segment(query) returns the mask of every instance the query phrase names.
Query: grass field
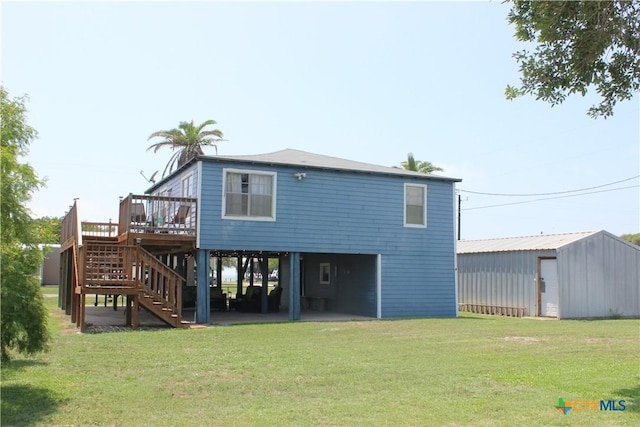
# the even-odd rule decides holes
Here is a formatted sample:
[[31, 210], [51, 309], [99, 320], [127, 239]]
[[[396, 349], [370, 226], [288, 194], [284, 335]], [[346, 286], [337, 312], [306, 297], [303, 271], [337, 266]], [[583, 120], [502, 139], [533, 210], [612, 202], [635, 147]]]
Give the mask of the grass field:
[[[51, 352], [29, 359], [19, 357], [2, 367], [2, 425], [106, 425], [129, 426], [147, 425], [176, 426], [224, 425], [315, 426], [447, 426], [530, 425], [631, 426], [640, 425], [640, 320], [563, 321], [504, 318], [474, 315], [453, 319], [427, 319], [336, 323], [306, 322], [216, 327], [188, 330], [155, 330], [94, 334], [78, 334], [56, 307], [56, 298], [44, 299], [52, 312], [50, 325], [54, 336]], [[571, 411], [566, 415], [554, 408], [561, 396], [565, 401], [610, 399], [625, 400], [626, 411]]]

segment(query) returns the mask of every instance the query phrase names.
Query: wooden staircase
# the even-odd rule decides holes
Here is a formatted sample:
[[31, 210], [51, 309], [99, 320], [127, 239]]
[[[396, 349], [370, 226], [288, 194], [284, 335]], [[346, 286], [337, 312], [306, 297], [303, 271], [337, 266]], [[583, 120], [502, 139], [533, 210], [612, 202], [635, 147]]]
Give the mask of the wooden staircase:
[[173, 327], [188, 327], [191, 323], [187, 321], [183, 321], [181, 316], [182, 308], [182, 285], [186, 280], [143, 248], [137, 245], [138, 249], [137, 267], [140, 273], [139, 288], [140, 289], [138, 303], [161, 320]]
[[182, 286], [184, 279], [140, 245], [129, 245], [100, 241], [87, 241], [79, 250], [77, 266], [79, 271], [75, 293], [79, 295], [77, 309], [79, 326], [84, 329], [84, 317], [86, 294], [103, 295], [127, 295], [128, 323], [137, 328], [137, 312], [139, 306], [169, 325], [178, 328], [189, 327], [190, 323], [182, 320]]

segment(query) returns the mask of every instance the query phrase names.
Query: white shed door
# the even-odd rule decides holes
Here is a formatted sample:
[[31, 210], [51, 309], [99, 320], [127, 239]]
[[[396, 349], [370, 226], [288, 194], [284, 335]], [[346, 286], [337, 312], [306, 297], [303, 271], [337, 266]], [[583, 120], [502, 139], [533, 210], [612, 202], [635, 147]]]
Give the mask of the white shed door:
[[547, 317], [558, 317], [558, 284], [557, 263], [557, 259], [541, 259], [540, 262], [540, 315]]

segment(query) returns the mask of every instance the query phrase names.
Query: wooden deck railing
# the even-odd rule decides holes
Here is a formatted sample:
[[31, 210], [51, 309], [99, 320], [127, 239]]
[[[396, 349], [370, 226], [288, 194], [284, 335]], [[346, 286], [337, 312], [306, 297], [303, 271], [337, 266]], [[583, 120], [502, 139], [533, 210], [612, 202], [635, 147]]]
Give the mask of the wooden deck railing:
[[166, 265], [159, 262], [153, 255], [142, 248], [138, 251], [137, 274], [140, 278], [140, 284], [146, 295], [162, 303], [163, 308], [178, 316], [177, 323], [181, 323], [181, 307], [183, 278]]
[[73, 205], [63, 219], [61, 225], [60, 243], [63, 247], [63, 251], [73, 244], [77, 246], [82, 244], [81, 229], [78, 212], [78, 204], [76, 199]]
[[96, 243], [88, 242], [80, 248], [80, 264], [82, 285], [87, 288], [94, 287], [111, 287], [132, 288], [137, 287], [135, 271], [133, 267], [138, 257], [136, 246], [114, 244]]
[[118, 233], [118, 224], [110, 222], [81, 222], [81, 232], [83, 237], [117, 237]]
[[80, 282], [86, 293], [99, 292], [101, 288], [110, 290], [113, 294], [117, 294], [119, 290], [124, 294], [131, 294], [131, 290], [137, 289], [142, 296], [151, 300], [153, 304], [157, 304], [157, 309], [173, 317], [179, 326], [181, 320], [181, 307], [183, 278], [139, 245], [130, 245], [88, 242], [80, 248]]
[[120, 202], [118, 233], [122, 234], [126, 232], [135, 233], [161, 233], [191, 235], [195, 236], [196, 232], [197, 212], [197, 199], [192, 198], [130, 194]]

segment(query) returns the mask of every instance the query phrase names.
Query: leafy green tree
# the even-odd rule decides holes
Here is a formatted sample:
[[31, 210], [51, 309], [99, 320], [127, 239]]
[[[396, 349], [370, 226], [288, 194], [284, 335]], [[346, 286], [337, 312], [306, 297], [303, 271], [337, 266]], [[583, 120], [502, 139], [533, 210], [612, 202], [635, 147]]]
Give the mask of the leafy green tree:
[[34, 226], [39, 228], [39, 233], [42, 237], [41, 239], [41, 243], [46, 244], [55, 244], [60, 243], [61, 230], [62, 222], [62, 218], [50, 217], [44, 216], [46, 217], [37, 218], [33, 220]]
[[26, 124], [25, 97], [10, 99], [4, 87], [0, 87], [1, 190], [0, 221], [0, 246], [1, 260], [0, 307], [1, 357], [3, 361], [9, 360], [11, 350], [26, 354], [32, 354], [46, 349], [49, 338], [47, 326], [47, 313], [37, 277], [35, 275], [44, 260], [43, 251], [39, 249], [38, 244], [43, 243], [50, 231], [45, 231], [30, 217], [30, 212], [25, 206], [30, 199], [33, 192], [45, 184], [39, 179], [34, 169], [28, 163], [20, 163], [20, 158], [27, 154], [29, 144], [37, 135], [36, 130]]
[[177, 150], [170, 159], [163, 173], [163, 177], [168, 173], [172, 172], [174, 168], [178, 169], [190, 160], [204, 153], [202, 149], [203, 146], [213, 146], [217, 152], [217, 143], [223, 141], [223, 134], [219, 129], [208, 130], [204, 130], [206, 127], [215, 125], [218, 123], [213, 120], [208, 120], [197, 126], [192, 122], [181, 122], [177, 128], [155, 132], [149, 136], [148, 140], [155, 138], [163, 138], [163, 140], [153, 144], [146, 151], [153, 149], [155, 154], [161, 147], [169, 146], [173, 151]]
[[413, 154], [414, 153], [408, 153], [407, 160], [400, 163], [404, 170], [422, 172], [420, 173], [430, 174], [436, 171], [443, 171], [443, 169], [434, 165], [431, 162], [415, 160]]
[[521, 87], [507, 86], [505, 93], [508, 100], [528, 93], [555, 106], [562, 103], [568, 95], [578, 93], [584, 96], [592, 86], [601, 98], [600, 103], [589, 108], [588, 113], [591, 117], [607, 117], [613, 115], [614, 107], [618, 101], [631, 99], [640, 88], [640, 1], [546, 1], [514, 0], [508, 16], [508, 22], [515, 25], [515, 38], [520, 41], [535, 44], [535, 51], [521, 50], [513, 55], [519, 64]]
[[636, 245], [640, 246], [640, 233], [635, 233], [637, 234], [623, 234], [619, 237]]

